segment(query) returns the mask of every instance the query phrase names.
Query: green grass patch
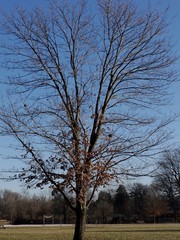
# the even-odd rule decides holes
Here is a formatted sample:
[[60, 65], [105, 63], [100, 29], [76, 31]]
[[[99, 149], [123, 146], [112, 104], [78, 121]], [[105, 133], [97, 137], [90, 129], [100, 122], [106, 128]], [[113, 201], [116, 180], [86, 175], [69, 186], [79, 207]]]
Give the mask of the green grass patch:
[[[180, 224], [142, 224], [138, 225], [134, 224], [128, 225], [88, 225], [86, 228], [86, 235], [85, 240], [180, 240]], [[12, 227], [0, 230], [0, 240], [47, 240], [51, 239], [56, 240], [72, 240], [73, 236], [73, 227], [69, 226], [61, 226], [55, 227], [45, 226], [43, 227]]]

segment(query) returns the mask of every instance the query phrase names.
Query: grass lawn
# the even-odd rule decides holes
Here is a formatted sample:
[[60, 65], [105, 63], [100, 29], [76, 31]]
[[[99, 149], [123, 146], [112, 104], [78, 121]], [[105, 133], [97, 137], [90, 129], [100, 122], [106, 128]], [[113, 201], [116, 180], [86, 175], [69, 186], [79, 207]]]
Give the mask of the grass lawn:
[[[132, 224], [130, 225], [88, 225], [86, 229], [86, 240], [180, 240], [180, 224], [140, 224], [138, 225]], [[73, 227], [69, 226], [60, 226], [56, 227], [50, 226], [45, 226], [43, 227], [9, 227], [5, 229], [0, 229], [0, 240], [51, 240], [49, 239], [58, 240], [72, 240], [73, 234]]]

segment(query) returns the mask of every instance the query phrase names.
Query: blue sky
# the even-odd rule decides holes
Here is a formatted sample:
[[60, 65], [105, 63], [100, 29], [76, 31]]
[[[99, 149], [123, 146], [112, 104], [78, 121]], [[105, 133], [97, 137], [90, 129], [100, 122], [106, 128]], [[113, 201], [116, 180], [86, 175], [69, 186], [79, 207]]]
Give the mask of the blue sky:
[[[175, 43], [174, 50], [176, 52], [180, 55], [180, 29], [179, 25], [180, 21], [180, 0], [133, 0], [141, 9], [147, 6], [149, 1], [153, 7], [160, 11], [164, 9], [169, 6], [169, 12], [167, 17], [169, 22], [170, 22], [169, 31]], [[45, 0], [0, 0], [0, 9], [8, 12], [13, 9], [17, 5], [21, 6], [25, 8], [30, 9], [35, 6], [40, 6], [45, 7], [49, 2]], [[167, 112], [180, 112], [180, 82], [174, 85], [170, 90], [174, 96], [174, 100], [172, 105], [167, 108]], [[20, 186], [18, 182], [5, 183], [2, 181], [0, 181], [0, 189], [9, 189], [13, 191], [23, 191], [23, 187]], [[175, 140], [180, 147], [180, 120], [178, 120], [173, 123], [172, 127], [175, 131]], [[0, 156], [0, 169], [8, 167], [10, 165], [16, 166], [21, 164], [13, 161], [12, 162], [5, 160]], [[7, 139], [0, 137], [0, 150], [1, 154], [10, 151], [5, 145]], [[89, 0], [92, 8], [95, 0]], [[180, 71], [180, 59], [177, 63], [177, 67]], [[72, 2], [74, 1], [76, 0], [72, 0]]]

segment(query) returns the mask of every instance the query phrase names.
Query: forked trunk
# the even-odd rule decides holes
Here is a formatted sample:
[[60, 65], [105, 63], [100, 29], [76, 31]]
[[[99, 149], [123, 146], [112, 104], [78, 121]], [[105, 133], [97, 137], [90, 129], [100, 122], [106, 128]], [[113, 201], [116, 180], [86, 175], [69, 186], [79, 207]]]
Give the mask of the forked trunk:
[[75, 227], [74, 236], [73, 240], [84, 240], [85, 229], [86, 219], [86, 208], [82, 208], [82, 207], [79, 203], [76, 209], [76, 220]]

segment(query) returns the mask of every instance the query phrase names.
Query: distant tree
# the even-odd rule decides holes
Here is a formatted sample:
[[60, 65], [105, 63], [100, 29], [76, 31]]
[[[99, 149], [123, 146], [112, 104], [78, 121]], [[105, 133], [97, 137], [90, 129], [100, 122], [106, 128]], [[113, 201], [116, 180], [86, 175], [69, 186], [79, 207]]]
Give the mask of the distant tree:
[[20, 198], [21, 200], [21, 195], [19, 193], [13, 192], [9, 190], [4, 190], [2, 191], [1, 192], [1, 203], [0, 205], [1, 213], [0, 217], [8, 220], [12, 222], [16, 219], [18, 215], [20, 215], [22, 211], [17, 211], [17, 208], [19, 204]]
[[132, 211], [134, 215], [134, 220], [137, 221], [144, 221], [146, 217], [146, 202], [148, 194], [148, 186], [144, 185], [140, 183], [134, 183], [131, 188], [130, 190], [131, 204], [132, 202], [131, 208], [132, 206]]
[[179, 199], [180, 195], [180, 150], [176, 148], [176, 150], [169, 151], [165, 151], [162, 158], [158, 163], [158, 168], [154, 182], [158, 187], [160, 191], [168, 197], [170, 205], [174, 213], [174, 217], [176, 222], [177, 220], [177, 211], [178, 211], [180, 207], [180, 203]]
[[53, 196], [52, 203], [53, 201], [53, 211], [54, 215], [59, 217], [60, 222], [65, 224], [69, 222], [67, 221], [71, 221], [71, 224], [75, 218], [75, 217], [74, 213], [65, 200], [62, 195], [63, 194], [55, 194], [57, 195]]
[[98, 221], [96, 214], [97, 216], [97, 207], [96, 200], [92, 200], [91, 204], [88, 209], [87, 219], [88, 223], [93, 224], [91, 223], [95, 223], [95, 225]]
[[33, 206], [35, 202], [36, 203], [35, 212], [35, 217], [36, 221], [43, 223], [43, 216], [46, 215], [51, 215], [53, 214], [53, 210], [52, 203], [51, 199], [44, 194], [42, 194], [38, 196], [34, 196], [31, 200], [33, 202]]
[[148, 187], [148, 195], [146, 201], [146, 207], [145, 205], [146, 211], [146, 215], [152, 218], [153, 218], [154, 223], [158, 222], [158, 217], [159, 217], [168, 213], [168, 205], [167, 198], [160, 194], [159, 189], [153, 184]]
[[96, 202], [96, 211], [95, 216], [98, 221], [98, 223], [102, 223], [105, 224], [112, 220], [113, 212], [113, 199], [110, 193], [105, 191], [101, 191], [98, 196], [98, 198]]
[[128, 192], [127, 192], [125, 187], [124, 185], [120, 185], [116, 191], [114, 198], [114, 211], [115, 217], [117, 214], [117, 221], [120, 222], [122, 221], [121, 217], [127, 217], [130, 210], [129, 207], [130, 207], [129, 198]]
[[[84, 240], [84, 234], [87, 210], [98, 187], [104, 186], [114, 179], [124, 174], [138, 174], [137, 170], [147, 169], [148, 157], [159, 152], [170, 136], [166, 126], [170, 123], [172, 119], [165, 119], [159, 108], [167, 104], [167, 98], [166, 91], [175, 79], [173, 67], [175, 59], [169, 39], [166, 33], [166, 14], [160, 14], [150, 8], [141, 12], [131, 1], [99, 0], [94, 6], [95, 11], [88, 11], [91, 1], [59, 1], [53, 0], [50, 4], [47, 11], [40, 8], [31, 11], [18, 8], [11, 15], [3, 14], [1, 25], [3, 35], [2, 40], [8, 35], [1, 47], [2, 65], [7, 68], [9, 77], [4, 80], [4, 84], [9, 84], [8, 96], [0, 107], [1, 134], [15, 137], [20, 146], [16, 146], [18, 150], [22, 147], [22, 154], [15, 152], [15, 158], [25, 161], [25, 167], [14, 178], [23, 180], [31, 187], [41, 187], [48, 184], [53, 191], [63, 194], [62, 195], [76, 215], [74, 240]], [[75, 201], [68, 198], [69, 193], [73, 193]]]

